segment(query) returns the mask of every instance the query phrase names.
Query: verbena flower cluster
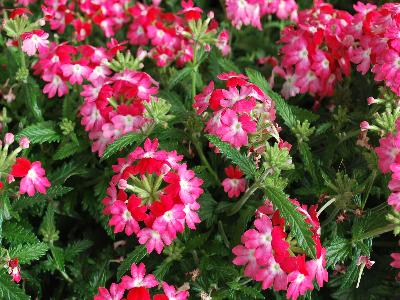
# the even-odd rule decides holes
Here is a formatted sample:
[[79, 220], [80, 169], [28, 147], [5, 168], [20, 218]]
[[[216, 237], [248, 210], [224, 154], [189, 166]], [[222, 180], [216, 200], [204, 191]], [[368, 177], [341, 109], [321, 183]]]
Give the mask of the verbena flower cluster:
[[276, 114], [273, 102], [258, 86], [247, 81], [247, 76], [231, 72], [218, 75], [218, 79], [225, 82], [225, 88], [221, 89], [215, 87], [214, 81], [212, 81], [206, 86], [202, 92], [194, 97], [195, 103], [193, 105], [199, 115], [203, 115], [206, 120], [205, 132], [218, 136], [221, 140], [229, 143], [236, 148], [249, 145], [249, 136], [261, 132], [267, 136], [276, 136], [279, 131], [275, 122]]
[[[187, 300], [189, 295], [188, 291], [178, 291], [175, 287], [164, 282], [162, 282], [162, 293], [158, 293], [151, 297], [149, 290], [156, 287], [160, 284], [153, 274], [146, 274], [146, 266], [142, 263], [138, 264], [140, 265], [132, 264], [130, 270], [131, 276], [127, 275], [123, 276], [120, 283], [112, 283], [109, 289], [103, 288], [99, 288], [99, 294], [94, 296], [94, 300], [119, 300], [123, 299], [132, 300], [173, 300], [171, 299], [180, 300]], [[123, 297], [126, 293], [126, 298]]]
[[184, 300], [288, 298], [293, 300], [317, 297], [339, 299], [389, 298], [400, 293], [400, 254], [393, 236], [400, 234], [400, 3], [374, 4], [316, 0], [308, 3], [292, 0], [161, 1], [93, 0], [18, 0], [2, 2], [0, 73], [0, 264], [0, 296], [7, 299]]
[[114, 175], [107, 190], [108, 195], [103, 201], [105, 206], [104, 213], [113, 216], [108, 223], [114, 227], [115, 234], [123, 231], [129, 236], [135, 233], [140, 244], [146, 244], [147, 251], [150, 253], [155, 250], [159, 255], [164, 247], [170, 245], [177, 236], [177, 233], [182, 233], [186, 226], [193, 230], [200, 221], [197, 210], [201, 207], [196, 200], [204, 192], [201, 188], [202, 180], [196, 177], [194, 172], [188, 169], [186, 164], [179, 162], [184, 158], [173, 151], [169, 152], [158, 149], [158, 141], [147, 139], [143, 147], [138, 147], [125, 158], [118, 159], [118, 165], [113, 165]]
[[259, 208], [254, 223], [254, 229], [249, 229], [242, 235], [241, 240], [242, 244], [235, 247], [231, 250], [237, 257], [233, 260], [233, 264], [245, 266], [244, 274], [254, 280], [261, 282], [263, 289], [273, 288], [275, 291], [288, 290], [286, 295], [288, 299], [297, 299], [299, 295], [303, 295], [308, 291], [314, 289], [314, 278], [320, 288], [324, 283], [328, 281], [328, 273], [326, 269], [326, 249], [321, 246], [320, 237], [320, 226], [315, 206], [308, 207], [300, 204], [296, 199], [290, 201], [296, 205], [298, 211], [304, 216], [306, 221], [310, 226], [313, 236], [314, 245], [316, 252], [316, 258], [314, 259], [307, 257], [298, 246], [296, 240], [287, 225], [284, 218], [280, 214], [279, 210], [271, 209], [269, 200], [267, 200], [265, 205]]

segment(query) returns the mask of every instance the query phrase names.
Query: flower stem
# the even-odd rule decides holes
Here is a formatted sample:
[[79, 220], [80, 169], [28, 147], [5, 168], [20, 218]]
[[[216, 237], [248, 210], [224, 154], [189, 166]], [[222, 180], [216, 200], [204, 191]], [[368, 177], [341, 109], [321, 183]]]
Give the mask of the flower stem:
[[218, 185], [220, 181], [220, 180], [217, 174], [211, 166], [206, 157], [201, 146], [197, 140], [196, 142], [193, 138], [192, 140], [197, 152], [203, 165], [204, 165], [215, 180]]
[[317, 217], [319, 217], [322, 212], [334, 202], [336, 201], [336, 198], [333, 198], [331, 199], [324, 204], [317, 213]]
[[387, 225], [370, 231], [365, 233], [353, 240], [352, 241], [353, 243], [366, 239], [381, 235], [382, 234], [393, 231], [395, 228], [395, 224], [389, 224]]
[[191, 75], [192, 79], [192, 101], [194, 101], [194, 97], [196, 96], [196, 78], [198, 69], [197, 62], [197, 43], [196, 40], [193, 46], [193, 67]]
[[264, 171], [264, 173], [260, 176], [258, 180], [256, 178], [256, 180], [253, 184], [245, 193], [241, 198], [232, 208], [228, 213], [228, 217], [229, 216], [236, 214], [242, 207], [247, 201], [254, 192], [261, 187], [262, 183], [265, 181], [266, 177], [270, 174], [270, 170], [269, 169]]

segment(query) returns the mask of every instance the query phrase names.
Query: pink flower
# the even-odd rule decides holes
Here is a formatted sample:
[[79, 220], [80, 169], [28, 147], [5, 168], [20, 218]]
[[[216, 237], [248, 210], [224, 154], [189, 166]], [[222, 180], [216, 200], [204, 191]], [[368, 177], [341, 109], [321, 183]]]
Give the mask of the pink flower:
[[288, 275], [288, 279], [289, 285], [287, 292], [286, 297], [295, 300], [297, 299], [299, 295], [304, 295], [307, 291], [308, 290], [313, 290], [314, 288], [313, 284], [312, 283], [312, 279], [308, 276], [298, 271], [294, 271]]
[[170, 300], [186, 300], [189, 296], [189, 292], [187, 291], [176, 291], [175, 287], [171, 285], [169, 285], [165, 282], [163, 282], [162, 285], [165, 296]]
[[258, 265], [257, 260], [255, 256], [255, 250], [253, 249], [249, 249], [246, 247], [242, 245], [238, 245], [232, 249], [233, 254], [237, 256], [233, 259], [233, 264], [241, 266], [246, 266], [244, 272], [245, 275], [251, 278], [255, 279], [260, 270], [259, 263]]
[[170, 237], [174, 239], [176, 238], [176, 232], [183, 232], [184, 228], [183, 221], [185, 217], [185, 212], [183, 211], [184, 205], [174, 205], [172, 209], [167, 211], [161, 216], [157, 218], [153, 224], [153, 228], [159, 232], [167, 232]]
[[396, 211], [400, 211], [400, 192], [393, 192], [395, 193], [391, 193], [388, 198], [388, 204], [392, 206]]
[[118, 200], [113, 202], [109, 209], [109, 210], [112, 215], [112, 217], [109, 222], [109, 226], [114, 226], [114, 233], [118, 233], [124, 231], [129, 236], [134, 233], [138, 233], [140, 229], [139, 225], [133, 217], [131, 213], [124, 202]]
[[319, 258], [311, 260], [306, 263], [307, 270], [309, 274], [310, 277], [313, 278], [315, 277], [319, 286], [322, 287], [323, 285], [323, 281], [328, 282], [328, 273], [326, 269], [326, 258], [325, 260], [326, 253], [326, 249], [322, 248], [321, 254]]
[[400, 268], [400, 253], [392, 253], [391, 256], [393, 260], [390, 264], [392, 267], [396, 268]]
[[244, 174], [240, 171], [238, 167], [234, 168], [231, 164], [228, 168], [225, 168], [225, 172], [228, 177], [229, 178], [225, 178], [222, 182], [222, 185], [224, 189], [224, 191], [228, 193], [228, 198], [238, 197], [241, 193], [245, 191], [247, 182], [246, 179], [242, 178]]
[[151, 253], [154, 249], [160, 255], [164, 247], [164, 243], [165, 245], [169, 245], [172, 243], [172, 239], [168, 234], [168, 232], [163, 232], [161, 233], [155, 230], [148, 228], [143, 228], [145, 229], [141, 229], [137, 234], [138, 239], [139, 237], [139, 243], [142, 244], [146, 244], [146, 248], [148, 253]]
[[20, 184], [19, 192], [22, 194], [27, 193], [31, 198], [37, 190], [39, 193], [46, 194], [46, 189], [52, 185], [50, 183], [45, 175], [45, 171], [42, 167], [41, 162], [37, 161], [32, 163], [26, 158], [17, 158], [16, 163], [12, 166], [11, 175], [15, 177], [22, 177]]
[[18, 261], [18, 258], [13, 258], [15, 259], [10, 259], [8, 262], [8, 274], [11, 275], [13, 281], [14, 281], [17, 283], [19, 283], [21, 279], [20, 269]]
[[42, 76], [42, 79], [48, 83], [44, 86], [43, 91], [44, 94], [48, 94], [48, 98], [52, 98], [57, 94], [58, 97], [61, 97], [68, 93], [68, 87], [67, 85], [62, 79], [59, 75], [51, 73], [47, 73]]
[[271, 221], [268, 216], [264, 216], [255, 220], [254, 224], [257, 229], [252, 229], [248, 230], [243, 234], [242, 238], [242, 242], [244, 242], [245, 246], [250, 249], [255, 249], [255, 256], [260, 264], [266, 264], [269, 260], [272, 253], [272, 247], [271, 243], [272, 239], [272, 225]]
[[275, 260], [273, 257], [271, 257], [268, 264], [267, 268], [264, 268], [259, 271], [256, 277], [256, 280], [262, 282], [262, 288], [265, 289], [272, 287], [277, 291], [282, 290], [286, 290], [287, 286], [287, 274], [282, 270], [280, 266]]
[[131, 270], [131, 276], [126, 275], [122, 277], [121, 285], [124, 289], [128, 290], [137, 287], [141, 287], [150, 288], [154, 287], [158, 285], [158, 283], [154, 275], [150, 274], [146, 276], [146, 269], [145, 264], [141, 263], [137, 266], [136, 264], [132, 264], [131, 267], [130, 272]]
[[177, 174], [168, 173], [163, 180], [171, 184], [166, 188], [171, 191], [174, 190], [179, 194], [179, 196], [185, 204], [189, 203], [193, 203], [204, 191], [200, 187], [204, 181], [194, 176], [196, 175], [192, 170], [188, 170], [186, 164], [181, 164], [177, 170]]
[[101, 287], [98, 288], [99, 293], [98, 294], [94, 296], [94, 300], [119, 300], [123, 298], [125, 292], [125, 288], [120, 284], [112, 283], [108, 292], [107, 288]]
[[200, 206], [201, 205], [196, 202], [191, 203], [185, 204], [185, 206], [183, 210], [185, 213], [185, 221], [187, 225], [190, 229], [196, 229], [196, 224], [200, 223], [201, 221], [196, 211], [199, 210]]
[[193, 106], [196, 110], [198, 114], [202, 114], [208, 107], [210, 103], [210, 99], [212, 94], [214, 90], [214, 83], [215, 82], [211, 81], [208, 86], [207, 86], [203, 89], [202, 93], [198, 94], [194, 97], [195, 102], [194, 102]]
[[224, 142], [228, 142], [234, 146], [238, 148], [248, 145], [248, 133], [252, 133], [256, 131], [256, 124], [249, 115], [243, 114], [239, 116], [231, 109], [228, 109], [222, 114], [221, 121], [224, 126], [220, 128], [218, 134]]
[[85, 65], [81, 65], [80, 63], [75, 63], [73, 64], [66, 64], [61, 66], [61, 69], [63, 73], [63, 76], [67, 77], [70, 83], [73, 84], [77, 83], [78, 85], [82, 84], [83, 80], [83, 78], [88, 78], [92, 71], [93, 70], [89, 67]]
[[36, 52], [38, 49], [39, 53], [45, 51], [48, 47], [49, 42], [47, 39], [49, 35], [49, 34], [42, 30], [34, 30], [31, 32], [27, 32], [22, 34], [21, 36], [22, 40], [23, 40], [21, 49], [25, 52], [26, 52], [28, 56], [33, 56]]
[[223, 56], [226, 56], [230, 54], [231, 52], [231, 48], [229, 44], [229, 31], [225, 29], [221, 31], [217, 38], [216, 46], [221, 52]]
[[378, 156], [378, 165], [380, 169], [383, 173], [388, 173], [390, 170], [390, 165], [395, 161], [397, 156], [400, 152], [400, 147], [396, 146], [400, 144], [398, 138], [393, 136], [392, 134], [388, 134], [386, 137], [382, 138], [379, 140], [380, 146], [376, 148], [375, 147], [375, 151]]

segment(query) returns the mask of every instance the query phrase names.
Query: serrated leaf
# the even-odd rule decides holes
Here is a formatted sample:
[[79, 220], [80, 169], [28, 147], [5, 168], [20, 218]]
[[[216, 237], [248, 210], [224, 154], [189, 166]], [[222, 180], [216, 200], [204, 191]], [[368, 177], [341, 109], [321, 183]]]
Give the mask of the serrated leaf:
[[250, 287], [242, 285], [240, 288], [240, 291], [244, 294], [252, 299], [265, 299], [265, 296], [258, 290], [252, 287]]
[[247, 177], [252, 178], [256, 177], [257, 171], [254, 162], [250, 159], [244, 155], [238, 150], [234, 148], [227, 143], [220, 140], [218, 137], [210, 135], [206, 135], [207, 139], [215, 146], [219, 149], [222, 154], [223, 154], [235, 164], [245, 173]]
[[232, 71], [237, 73], [241, 73], [240, 69], [237, 66], [234, 62], [226, 58], [218, 58], [218, 65], [221, 67], [224, 72], [228, 72]]
[[3, 236], [5, 240], [11, 244], [20, 244], [29, 243], [34, 244], [32, 243], [40, 242], [39, 241], [35, 234], [30, 230], [13, 221], [14, 222], [7, 222], [3, 224]]
[[200, 205], [199, 215], [201, 220], [206, 223], [207, 227], [211, 227], [217, 220], [216, 211], [216, 209], [218, 202], [216, 202], [210, 193], [206, 191], [199, 197], [198, 201]]
[[71, 161], [64, 164], [54, 172], [49, 175], [49, 179], [52, 184], [60, 183], [64, 183], [67, 179], [73, 176], [82, 175], [83, 175], [87, 174], [87, 170], [85, 167], [85, 163], [80, 161]]
[[17, 140], [24, 136], [29, 138], [30, 142], [33, 144], [41, 144], [45, 142], [50, 142], [48, 143], [56, 142], [60, 141], [61, 137], [56, 131], [54, 122], [49, 121], [47, 122], [43, 122], [34, 124], [29, 126], [25, 128], [16, 135]]
[[61, 144], [57, 149], [53, 156], [53, 159], [56, 160], [61, 160], [69, 157], [83, 150], [78, 146], [75, 144], [70, 142], [70, 143]]
[[21, 98], [26, 100], [25, 101], [27, 106], [30, 110], [37, 121], [43, 121], [42, 111], [41, 110], [38, 104], [38, 96], [42, 94], [41, 93], [40, 89], [36, 82], [29, 76], [27, 82], [22, 86], [21, 93]]
[[64, 195], [73, 190], [73, 188], [71, 187], [66, 187], [59, 185], [54, 185], [49, 188], [46, 192], [46, 194], [37, 193], [33, 196], [32, 197], [26, 196], [21, 196], [14, 204], [14, 208], [17, 209], [25, 209], [30, 207], [38, 203], [45, 202], [49, 199], [56, 199]]
[[162, 263], [157, 266], [153, 273], [153, 274], [160, 282], [162, 281], [169, 270], [173, 263], [173, 262], [174, 261], [165, 259]]
[[371, 209], [365, 212], [364, 216], [357, 218], [355, 218], [354, 223], [352, 229], [352, 242], [358, 242], [370, 238], [374, 237], [379, 234], [380, 229], [384, 228], [391, 223], [386, 219], [386, 216], [391, 210], [390, 206], [386, 203], [382, 203], [382, 204]]
[[179, 82], [181, 82], [192, 73], [192, 68], [186, 67], [176, 72], [176, 74], [172, 75], [168, 83], [168, 88], [171, 89], [176, 86]]
[[5, 300], [27, 300], [31, 298], [27, 295], [25, 293], [17, 284], [13, 282], [8, 274], [6, 274], [4, 270], [0, 270], [0, 299]]
[[52, 256], [53, 258], [57, 269], [61, 271], [65, 271], [65, 259], [64, 252], [62, 248], [53, 246], [50, 250], [51, 250]]
[[94, 243], [90, 240], [79, 240], [81, 241], [76, 241], [71, 244], [68, 245], [65, 250], [65, 260], [68, 261], [73, 261], [73, 259], [81, 253], [85, 251], [90, 248], [93, 244]]
[[102, 157], [101, 156], [101, 160], [103, 160], [107, 159], [122, 149], [135, 143], [138, 144], [142, 143], [146, 136], [140, 133], [128, 133], [115, 141], [107, 147]]
[[315, 182], [317, 181], [316, 169], [314, 163], [313, 157], [311, 151], [311, 150], [308, 144], [304, 142], [300, 142], [299, 145], [299, 149], [304, 165], [305, 168], [309, 173], [312, 177]]
[[358, 271], [357, 260], [359, 252], [358, 253], [354, 258], [350, 266], [347, 268], [346, 272], [343, 276], [341, 282], [340, 290], [341, 290], [352, 287], [357, 280], [358, 275]]
[[305, 122], [303, 121], [307, 120], [311, 123], [316, 121], [321, 117], [307, 109], [302, 108], [297, 106], [291, 105], [289, 105], [291, 109], [295, 115], [297, 120], [301, 121], [299, 122]]
[[290, 226], [291, 231], [296, 238], [299, 245], [306, 253], [308, 256], [315, 257], [316, 251], [314, 242], [312, 238], [312, 233], [310, 229], [310, 225], [305, 221], [305, 217], [298, 211], [296, 209], [293, 203], [290, 202], [286, 194], [282, 191], [270, 186], [265, 188], [265, 192], [268, 199], [272, 201], [273, 205], [279, 210], [281, 215]]
[[290, 128], [296, 127], [296, 121], [297, 119], [293, 110], [281, 96], [277, 93], [272, 90], [269, 84], [262, 74], [255, 70], [250, 69], [246, 69], [246, 73], [249, 78], [251, 82], [259, 86], [263, 90], [265, 94], [271, 97], [275, 104], [277, 112], [284, 121], [286, 125]]
[[340, 237], [336, 237], [327, 245], [326, 249], [327, 253], [326, 254], [326, 258], [327, 266], [333, 267], [334, 266], [338, 263], [340, 262], [344, 262], [349, 256], [352, 252], [352, 246], [350, 241], [344, 238]]
[[137, 263], [141, 261], [147, 254], [147, 250], [145, 246], [146, 245], [140, 245], [135, 248], [130, 254], [128, 254], [118, 268], [117, 273], [117, 277], [119, 280], [122, 276], [124, 274], [128, 271], [133, 263]]
[[9, 250], [10, 256], [13, 257], [17, 257], [19, 261], [20, 264], [25, 264], [29, 263], [34, 260], [37, 260], [41, 257], [47, 253], [48, 247], [46, 243], [40, 242], [38, 243], [32, 244], [18, 245], [17, 247], [11, 248]]

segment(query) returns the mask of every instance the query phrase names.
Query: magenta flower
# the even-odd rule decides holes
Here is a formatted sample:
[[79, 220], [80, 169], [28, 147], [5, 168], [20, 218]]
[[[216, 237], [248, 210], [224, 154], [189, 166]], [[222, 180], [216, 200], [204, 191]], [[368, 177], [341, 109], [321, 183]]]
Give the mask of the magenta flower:
[[158, 283], [154, 275], [150, 274], [146, 276], [146, 269], [145, 264], [141, 263], [137, 266], [136, 264], [132, 264], [131, 266], [130, 273], [131, 271], [131, 276], [126, 275], [122, 277], [121, 285], [124, 289], [128, 290], [137, 287], [141, 287], [150, 288], [154, 287], [158, 285]]

